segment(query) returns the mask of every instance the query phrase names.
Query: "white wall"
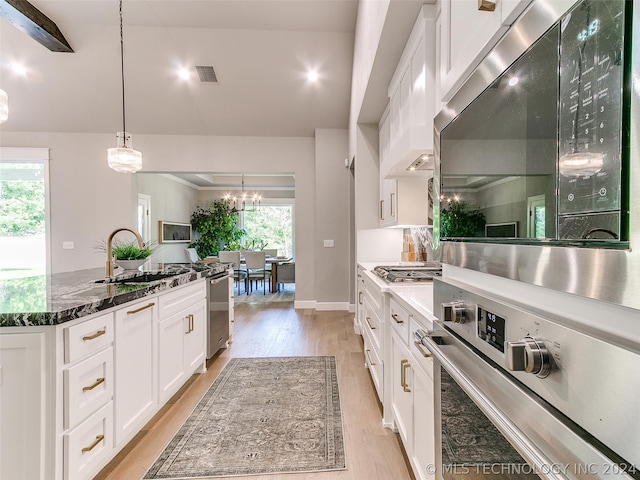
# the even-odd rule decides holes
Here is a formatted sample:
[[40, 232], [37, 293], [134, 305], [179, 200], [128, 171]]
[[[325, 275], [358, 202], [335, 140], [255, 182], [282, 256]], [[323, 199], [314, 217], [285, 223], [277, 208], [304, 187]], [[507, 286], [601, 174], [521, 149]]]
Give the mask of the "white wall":
[[150, 258], [151, 263], [182, 263], [186, 261], [184, 249], [188, 247], [190, 243], [159, 243], [159, 221], [166, 221], [182, 223], [190, 223], [191, 214], [197, 205], [198, 190], [160, 175], [150, 174], [140, 174], [133, 176], [136, 180], [137, 192], [151, 197], [150, 227], [150, 239], [155, 240], [159, 247]]
[[[345, 167], [348, 140], [347, 131], [343, 130], [317, 129], [316, 133], [315, 170], [316, 192], [315, 217], [315, 277], [317, 309], [348, 309], [350, 286], [349, 280], [351, 268], [349, 238], [350, 204], [350, 188], [351, 174], [349, 169]], [[334, 247], [324, 247], [324, 240], [333, 241]]]
[[[346, 132], [341, 137], [332, 130], [325, 135], [318, 129], [318, 142], [312, 137], [232, 137], [135, 135], [135, 148], [143, 152], [143, 172], [212, 172], [235, 173], [243, 171], [254, 173], [294, 173], [296, 186], [295, 231], [296, 241], [296, 302], [307, 302], [300, 305], [315, 305], [316, 298], [328, 299], [322, 285], [316, 285], [316, 191], [335, 188], [332, 180], [325, 177], [317, 184], [315, 176], [315, 162], [316, 142], [320, 151], [342, 150], [340, 156], [343, 163], [347, 150]], [[115, 139], [114, 134], [17, 133], [2, 132], [2, 146], [21, 147], [42, 147], [51, 149], [50, 173], [51, 203], [52, 273], [103, 266], [106, 258], [94, 249], [95, 242], [103, 240], [117, 227], [136, 226], [137, 187], [134, 175], [120, 174], [109, 169], [106, 163], [106, 149], [112, 147]], [[341, 243], [334, 247], [335, 258], [342, 260], [345, 256], [341, 250], [348, 251], [348, 245]], [[75, 250], [62, 250], [62, 242], [68, 240], [75, 241]], [[342, 301], [349, 294], [347, 289], [336, 301]], [[347, 196], [348, 186], [346, 181], [343, 187]], [[348, 223], [341, 227], [348, 230]]]

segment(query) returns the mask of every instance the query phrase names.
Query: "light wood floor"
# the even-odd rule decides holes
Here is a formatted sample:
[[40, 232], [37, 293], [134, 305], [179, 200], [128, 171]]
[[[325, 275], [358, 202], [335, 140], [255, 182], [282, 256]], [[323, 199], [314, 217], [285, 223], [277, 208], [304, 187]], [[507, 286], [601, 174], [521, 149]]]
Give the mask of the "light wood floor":
[[236, 304], [234, 340], [229, 349], [223, 350], [209, 362], [207, 372], [202, 375], [195, 375], [126, 447], [116, 458], [101, 471], [95, 480], [139, 480], [179, 428], [230, 358], [237, 357], [256, 357], [336, 355], [343, 420], [347, 467], [346, 471], [240, 477], [226, 477], [237, 480], [409, 480], [413, 478], [407, 466], [397, 435], [381, 426], [381, 411], [368, 372], [364, 367], [361, 337], [353, 332], [353, 315], [345, 312], [319, 312], [312, 310], [293, 310], [293, 303], [274, 303], [265, 305], [249, 304]]

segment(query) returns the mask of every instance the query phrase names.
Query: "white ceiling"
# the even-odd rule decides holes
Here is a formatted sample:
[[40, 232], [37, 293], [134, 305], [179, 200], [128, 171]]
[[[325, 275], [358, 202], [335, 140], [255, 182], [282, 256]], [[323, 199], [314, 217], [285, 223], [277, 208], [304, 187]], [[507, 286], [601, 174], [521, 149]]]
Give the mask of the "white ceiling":
[[[166, 134], [265, 136], [313, 136], [315, 128], [348, 128], [348, 122], [357, 0], [124, 0], [124, 34], [126, 90], [126, 129], [133, 134]], [[4, 20], [0, 18], [0, 87], [9, 94], [10, 119], [1, 126], [3, 131], [44, 132], [112, 133], [122, 129], [122, 110], [120, 68], [119, 0], [29, 0], [57, 25], [76, 53], [53, 53]], [[194, 65], [209, 65], [215, 68], [220, 84], [200, 84]], [[304, 78], [307, 68], [317, 68], [321, 79], [312, 85]], [[191, 79], [185, 83], [176, 76], [178, 67], [191, 68]], [[8, 66], [12, 63], [24, 64], [28, 72], [23, 76], [16, 75]]]

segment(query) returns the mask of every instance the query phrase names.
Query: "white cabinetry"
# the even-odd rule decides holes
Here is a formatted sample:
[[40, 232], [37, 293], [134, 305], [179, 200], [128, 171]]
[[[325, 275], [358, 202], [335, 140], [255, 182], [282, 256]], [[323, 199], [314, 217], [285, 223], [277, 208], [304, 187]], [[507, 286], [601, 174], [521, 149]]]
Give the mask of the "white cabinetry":
[[43, 479], [50, 478], [45, 473], [45, 409], [47, 405], [45, 387], [46, 370], [45, 357], [45, 333], [8, 333], [6, 328], [0, 334], [0, 479]]
[[433, 119], [436, 113], [435, 84], [436, 55], [435, 48], [435, 23], [437, 7], [433, 5], [423, 5], [417, 18], [388, 88], [389, 103], [388, 126], [381, 122], [380, 140], [385, 152], [381, 157], [380, 173], [382, 178], [390, 178], [412, 174], [406, 170], [412, 163], [423, 155], [433, 153]]
[[415, 475], [418, 480], [434, 479], [434, 475], [426, 466], [435, 464], [434, 409], [434, 388], [433, 361], [427, 352], [414, 343], [411, 337], [417, 328], [425, 328], [392, 298], [389, 303], [390, 343], [390, 402], [394, 421]]
[[114, 313], [100, 314], [88, 320], [76, 321], [62, 327], [62, 335], [64, 346], [64, 356], [62, 372], [63, 382], [63, 474], [65, 479], [86, 478], [95, 473], [100, 466], [112, 452], [114, 441], [113, 419], [114, 371], [114, 354], [113, 343], [115, 336]]
[[379, 400], [384, 403], [384, 348], [385, 338], [384, 325], [382, 321], [384, 317], [385, 299], [385, 295], [372, 279], [365, 274], [363, 278], [362, 304], [361, 309], [362, 322], [361, 326], [364, 346], [365, 362], [365, 366], [369, 369]]
[[429, 224], [428, 176], [417, 176], [415, 177], [404, 177], [396, 179], [381, 179], [380, 222], [380, 227], [387, 227], [408, 228], [414, 226], [421, 226]]
[[115, 312], [115, 439], [117, 444], [130, 439], [149, 418], [155, 409], [157, 401], [156, 365], [155, 356], [157, 309], [157, 298], [146, 298], [139, 302], [129, 304], [124, 308]]
[[202, 373], [205, 362], [205, 349], [206, 333], [205, 328], [206, 312], [206, 301], [204, 300], [206, 284], [199, 284], [185, 287], [169, 293], [159, 298], [158, 368], [158, 377], [159, 399], [160, 403], [166, 402], [182, 385], [191, 374], [199, 368]]
[[477, 0], [439, 0], [440, 9], [436, 24], [438, 52], [439, 77], [438, 82], [438, 97], [443, 102], [447, 102], [473, 70], [506, 32], [515, 19], [522, 13], [532, 0], [495, 0], [495, 11], [479, 10]]

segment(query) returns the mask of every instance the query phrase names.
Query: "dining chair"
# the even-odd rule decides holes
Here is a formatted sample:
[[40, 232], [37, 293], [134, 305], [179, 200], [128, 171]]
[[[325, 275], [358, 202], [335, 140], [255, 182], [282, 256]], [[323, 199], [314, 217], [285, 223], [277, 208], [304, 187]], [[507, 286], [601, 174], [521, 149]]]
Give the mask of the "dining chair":
[[240, 281], [243, 281], [245, 285], [245, 293], [248, 293], [247, 284], [248, 274], [247, 276], [247, 271], [240, 268], [241, 262], [241, 256], [240, 251], [219, 251], [218, 254], [219, 261], [225, 263], [231, 263], [233, 267], [234, 271], [234, 280], [237, 284], [238, 288], [238, 294], [240, 294]]
[[185, 254], [188, 262], [191, 263], [197, 263], [199, 259], [199, 257], [195, 248], [186, 248], [185, 250]]
[[279, 290], [280, 285], [289, 284], [295, 284], [295, 262], [286, 262], [279, 265], [277, 269], [277, 285]]
[[266, 261], [265, 263], [266, 256], [264, 251], [248, 251], [244, 252], [245, 264], [247, 270], [249, 287], [252, 291], [252, 280], [263, 280], [263, 294], [266, 294], [266, 286], [267, 278], [270, 277], [271, 272], [266, 269]]
[[[278, 249], [262, 249], [267, 257], [277, 257], [278, 253]], [[271, 263], [267, 263], [265, 267], [267, 271], [273, 272], [272, 264]]]

